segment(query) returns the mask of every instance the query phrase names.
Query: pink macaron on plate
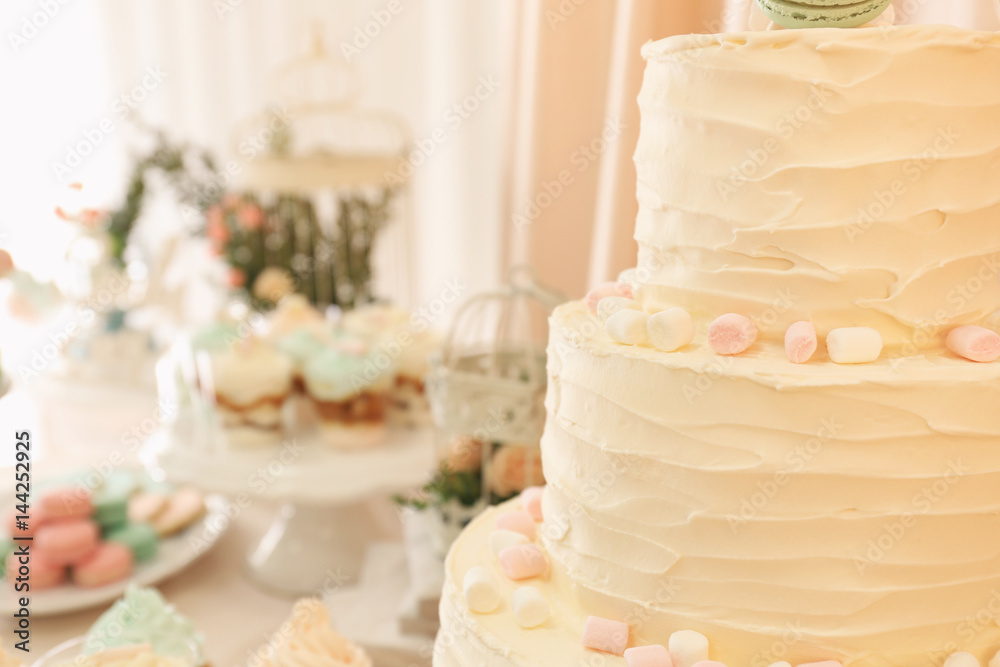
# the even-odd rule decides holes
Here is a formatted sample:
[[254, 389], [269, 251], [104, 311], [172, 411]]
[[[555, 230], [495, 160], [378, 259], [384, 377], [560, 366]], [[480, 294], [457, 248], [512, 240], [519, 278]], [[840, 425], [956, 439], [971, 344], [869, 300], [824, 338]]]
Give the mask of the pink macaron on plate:
[[[159, 544], [156, 556], [151, 560], [135, 565], [130, 578], [119, 578], [126, 568], [128, 557], [122, 548], [104, 543], [99, 547], [90, 543], [90, 532], [85, 520], [68, 518], [71, 528], [54, 532], [43, 539], [43, 546], [51, 550], [62, 549], [67, 558], [77, 558], [78, 552], [87, 551], [82, 558], [83, 566], [70, 576], [61, 568], [45, 565], [38, 565], [39, 582], [49, 586], [31, 593], [31, 612], [34, 617], [55, 615], [109, 604], [122, 595], [129, 583], [134, 582], [141, 586], [150, 586], [181, 571], [214, 546], [230, 524], [224, 512], [227, 500], [221, 495], [206, 495], [205, 500], [207, 513], [179, 534], [163, 539]], [[7, 581], [0, 581], [0, 615], [12, 614], [17, 608], [15, 592]], [[191, 540], [191, 535], [197, 535], [198, 540]]]

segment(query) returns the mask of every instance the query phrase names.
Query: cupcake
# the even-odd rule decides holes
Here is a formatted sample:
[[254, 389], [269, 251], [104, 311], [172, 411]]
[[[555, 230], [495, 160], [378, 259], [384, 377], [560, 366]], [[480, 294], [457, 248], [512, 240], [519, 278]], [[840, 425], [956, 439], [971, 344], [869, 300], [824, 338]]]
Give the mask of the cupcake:
[[378, 444], [384, 438], [385, 424], [385, 393], [391, 388], [394, 375], [392, 360], [378, 352], [362, 339], [345, 335], [338, 337], [320, 351], [307, 359], [303, 367], [303, 378], [305, 391], [315, 407], [321, 432], [325, 440], [333, 446], [344, 448], [358, 448]]
[[293, 387], [293, 363], [269, 343], [256, 339], [249, 339], [232, 348], [210, 355], [211, 387], [222, 422], [223, 431], [229, 443], [237, 447], [273, 443], [283, 435], [283, 407]]
[[184, 665], [204, 665], [203, 639], [192, 623], [163, 598], [157, 590], [150, 588], [142, 588], [132, 585], [126, 591], [123, 596], [98, 618], [85, 637], [81, 651], [82, 655], [96, 657], [110, 650], [147, 646], [151, 653], [161, 658], [170, 658]]
[[283, 297], [269, 317], [267, 325], [267, 338], [275, 342], [296, 332], [307, 331], [320, 338], [331, 329], [322, 314], [314, 307], [308, 301], [305, 297], [299, 294], [293, 294]]
[[242, 329], [238, 323], [226, 320], [214, 322], [198, 330], [191, 336], [190, 345], [193, 352], [204, 351], [211, 353], [218, 353], [234, 347], [249, 336], [249, 329]]
[[148, 644], [136, 644], [132, 646], [123, 646], [119, 648], [112, 648], [89, 655], [80, 655], [73, 652], [74, 646], [67, 646], [65, 650], [58, 651], [57, 655], [43, 656], [39, 662], [35, 663], [35, 667], [47, 667], [51, 665], [55, 667], [195, 667], [190, 662], [156, 654]]
[[291, 360], [293, 367], [293, 383], [296, 393], [296, 399], [292, 401], [290, 413], [295, 427], [312, 425], [317, 420], [311, 401], [298, 399], [304, 391], [303, 369], [308, 359], [322, 352], [333, 339], [333, 330], [321, 314], [302, 295], [292, 294], [283, 298], [268, 319], [266, 339], [274, 344], [276, 348]]
[[328, 611], [318, 599], [302, 599], [295, 604], [291, 616], [255, 654], [255, 658], [249, 662], [248, 667], [371, 667], [373, 663], [370, 657], [359, 647], [338, 634], [331, 626]]
[[342, 326], [345, 331], [364, 337], [382, 352], [395, 360], [396, 374], [388, 396], [387, 413], [390, 422], [409, 426], [430, 424], [430, 406], [426, 398], [424, 382], [430, 371], [430, 356], [441, 347], [442, 340], [440, 335], [428, 327], [426, 321], [420, 320], [404, 310], [387, 305], [373, 305], [359, 308], [344, 315]]

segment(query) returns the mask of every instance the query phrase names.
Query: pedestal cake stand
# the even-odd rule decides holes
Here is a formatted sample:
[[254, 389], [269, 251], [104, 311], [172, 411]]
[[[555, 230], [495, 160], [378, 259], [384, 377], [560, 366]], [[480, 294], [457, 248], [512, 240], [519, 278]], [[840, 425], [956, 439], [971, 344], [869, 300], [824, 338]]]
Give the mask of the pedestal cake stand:
[[189, 484], [228, 496], [231, 502], [227, 516], [231, 522], [251, 503], [263, 501], [281, 502], [277, 517], [247, 558], [250, 578], [265, 588], [296, 596], [335, 589], [355, 582], [361, 570], [368, 544], [399, 532], [397, 515], [387, 510], [386, 498], [390, 493], [408, 490], [425, 482], [436, 461], [431, 429], [390, 429], [384, 443], [360, 450], [335, 450], [312, 434], [297, 434], [273, 443], [240, 449], [226, 446], [211, 436], [178, 422], [153, 434], [140, 456], [153, 475], [161, 475], [175, 484]]

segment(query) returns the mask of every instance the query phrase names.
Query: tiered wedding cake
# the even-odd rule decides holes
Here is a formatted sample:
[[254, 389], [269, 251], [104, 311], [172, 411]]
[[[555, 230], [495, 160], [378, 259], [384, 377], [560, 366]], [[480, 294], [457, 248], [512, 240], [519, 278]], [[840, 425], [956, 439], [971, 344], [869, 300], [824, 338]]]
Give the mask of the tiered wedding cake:
[[[549, 356], [548, 422], [542, 445], [547, 485], [535, 539], [545, 571], [533, 577], [533, 556], [495, 524], [520, 530], [517, 501], [485, 513], [467, 529], [449, 554], [435, 666], [626, 665], [619, 650], [599, 654], [583, 642], [615, 646], [614, 622], [627, 623], [627, 646], [667, 645], [674, 631], [695, 630], [709, 639], [711, 658], [732, 667], [836, 660], [849, 667], [929, 667], [960, 651], [993, 667], [1000, 640], [1000, 362], [994, 362], [1000, 286], [1000, 35], [938, 26], [852, 29], [818, 29], [668, 38], [644, 47], [647, 68], [639, 102], [643, 118], [635, 160], [638, 173], [638, 267], [628, 279], [646, 315], [681, 306], [693, 317], [696, 338], [673, 353], [654, 344], [680, 334], [657, 330], [641, 313], [611, 331], [608, 306], [597, 313], [582, 302], [565, 304], [553, 316]], [[708, 326], [726, 313], [749, 318], [760, 337], [742, 354], [719, 354], [746, 331]], [[811, 358], [806, 324], [803, 346], [781, 344], [791, 324], [811, 321], [820, 345]], [[684, 648], [699, 652], [689, 633], [677, 638], [674, 667], [685, 667]], [[839, 352], [832, 357], [823, 340], [836, 329]], [[945, 338], [962, 325], [975, 344]], [[628, 664], [663, 664], [652, 650]], [[886, 346], [863, 364], [870, 351], [872, 334]], [[523, 585], [541, 593], [513, 597]]]

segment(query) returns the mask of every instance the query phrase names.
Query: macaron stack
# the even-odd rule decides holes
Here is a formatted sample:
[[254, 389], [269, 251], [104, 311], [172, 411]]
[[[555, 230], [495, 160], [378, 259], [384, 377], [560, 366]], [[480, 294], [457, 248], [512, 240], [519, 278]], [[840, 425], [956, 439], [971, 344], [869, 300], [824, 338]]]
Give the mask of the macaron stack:
[[835, 27], [842, 28], [854, 28], [870, 23], [879, 17], [892, 4], [890, 0], [757, 0], [759, 7], [768, 18], [778, 25], [792, 29]]
[[[53, 587], [69, 579], [82, 587], [96, 587], [128, 577], [134, 568], [134, 557], [129, 549], [117, 543], [111, 543], [101, 539], [103, 527], [99, 522], [93, 494], [80, 487], [62, 486], [50, 489], [34, 500], [28, 523], [34, 540], [31, 549], [31, 586], [35, 590]], [[16, 578], [20, 564], [16, 558], [8, 558], [5, 566], [10, 580]], [[11, 533], [14, 528], [16, 513], [12, 511], [10, 521]]]
[[[96, 488], [91, 489], [82, 481], [69, 482], [48, 488], [32, 500], [29, 510], [28, 531], [18, 530], [18, 535], [33, 536], [31, 551], [31, 583], [33, 591], [50, 588], [69, 581], [86, 588], [98, 587], [128, 578], [137, 564], [154, 558], [161, 538], [176, 533], [204, 514], [204, 502], [200, 494], [192, 489], [145, 488], [152, 483], [129, 471], [121, 470], [111, 474]], [[13, 545], [8, 539], [0, 549], [8, 579], [14, 581], [20, 564], [18, 559], [8, 557], [13, 551]], [[8, 519], [8, 532], [14, 535], [17, 511], [11, 510]]]

